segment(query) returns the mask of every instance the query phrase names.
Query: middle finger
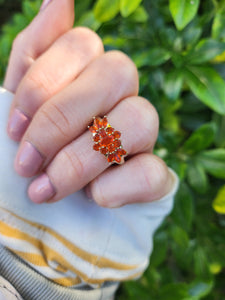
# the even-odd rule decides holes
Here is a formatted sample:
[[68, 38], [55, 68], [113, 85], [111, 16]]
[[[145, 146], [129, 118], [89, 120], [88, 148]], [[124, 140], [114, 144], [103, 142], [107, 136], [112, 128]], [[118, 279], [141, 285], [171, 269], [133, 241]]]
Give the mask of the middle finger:
[[116, 51], [112, 51], [105, 54], [98, 58], [86, 68], [86, 70], [71, 84], [44, 104], [35, 115], [22, 140], [15, 161], [15, 170], [22, 176], [29, 177], [34, 176], [37, 172], [46, 167], [59, 150], [83, 133], [93, 116], [106, 114], [120, 101], [127, 96], [137, 95], [138, 91], [138, 76], [136, 68], [132, 61], [128, 57], [121, 53]]

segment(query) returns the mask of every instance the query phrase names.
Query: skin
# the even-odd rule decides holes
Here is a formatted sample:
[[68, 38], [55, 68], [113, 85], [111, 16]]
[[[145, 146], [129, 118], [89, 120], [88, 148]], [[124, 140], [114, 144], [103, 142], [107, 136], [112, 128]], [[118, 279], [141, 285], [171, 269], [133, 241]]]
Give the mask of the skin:
[[[43, 5], [39, 13], [29, 26], [18, 35], [14, 42], [4, 83], [5, 88], [15, 93], [9, 116], [8, 133], [11, 138], [19, 142], [19, 148], [15, 160], [15, 169], [18, 174], [25, 177], [38, 176], [31, 184], [27, 191], [31, 200], [36, 203], [49, 202], [55, 202], [83, 188], [85, 189], [87, 196], [93, 198], [100, 206], [109, 207], [118, 207], [131, 203], [154, 201], [161, 198], [171, 190], [173, 183], [173, 178], [164, 162], [152, 153], [157, 138], [159, 124], [157, 112], [148, 100], [138, 96], [138, 72], [133, 62], [124, 53], [117, 51], [110, 51], [105, 54], [102, 42], [98, 35], [89, 29], [80, 27], [72, 28], [74, 21], [74, 0], [51, 0], [47, 6]], [[123, 134], [121, 138], [124, 149], [130, 154], [124, 165], [109, 166], [105, 157], [98, 152], [93, 151], [92, 134], [86, 129], [91, 122], [93, 116], [103, 116], [108, 115], [109, 123]], [[18, 118], [23, 119], [23, 126], [18, 122]], [[33, 158], [30, 152], [31, 147], [33, 152]], [[45, 192], [41, 193], [41, 186]], [[14, 118], [17, 111], [17, 119]]]

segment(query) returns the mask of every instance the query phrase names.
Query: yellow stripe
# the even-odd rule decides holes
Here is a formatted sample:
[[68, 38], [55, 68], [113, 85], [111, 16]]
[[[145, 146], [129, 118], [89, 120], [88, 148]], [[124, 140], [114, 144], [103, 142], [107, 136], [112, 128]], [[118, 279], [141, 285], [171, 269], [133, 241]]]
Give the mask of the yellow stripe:
[[61, 273], [66, 273], [68, 270], [63, 266], [59, 264], [60, 265], [56, 265], [58, 266], [54, 269], [57, 271]]
[[[42, 256], [36, 254], [26, 253], [19, 251], [14, 251], [17, 255], [26, 261], [32, 264], [33, 265], [41, 267], [46, 267], [50, 268], [46, 263], [43, 258]], [[60, 278], [52, 278], [51, 280], [58, 284], [59, 284], [66, 287], [70, 287], [81, 283], [81, 280], [77, 277], [64, 277]]]
[[[75, 268], [71, 265], [58, 253], [54, 250], [49, 247], [41, 241], [34, 238], [23, 232], [4, 223], [0, 221], [0, 233], [3, 235], [13, 238], [24, 240], [35, 246], [43, 252], [43, 256], [46, 256], [47, 260], [50, 261], [57, 261], [76, 274], [84, 281], [87, 283], [94, 284], [100, 284], [105, 282], [106, 281], [117, 281], [119, 280], [114, 278], [110, 278], [98, 279], [90, 278], [85, 274]], [[128, 280], [134, 278], [135, 278], [140, 274], [142, 274], [142, 272], [135, 274], [122, 279], [123, 280]], [[17, 252], [14, 249], [10, 248], [13, 252]]]
[[14, 250], [15, 253], [26, 261], [30, 263], [39, 267], [46, 267], [50, 268], [49, 267], [48, 263], [44, 260], [43, 256], [39, 255], [40, 254], [28, 253], [20, 251]]
[[69, 287], [80, 284], [81, 282], [80, 278], [76, 277], [77, 278], [59, 278], [52, 280], [56, 283], [63, 286], [68, 287]]
[[94, 255], [86, 251], [81, 249], [66, 239], [50, 228], [48, 227], [43, 226], [45, 225], [35, 223], [25, 219], [7, 210], [10, 214], [14, 215], [17, 218], [36, 228], [37, 228], [43, 232], [47, 232], [49, 234], [53, 236], [58, 240], [73, 253], [77, 256], [88, 262], [93, 265], [98, 267], [99, 268], [109, 268], [116, 269], [124, 271], [132, 270], [138, 268], [138, 265], [130, 265], [117, 262], [111, 260], [97, 255]]

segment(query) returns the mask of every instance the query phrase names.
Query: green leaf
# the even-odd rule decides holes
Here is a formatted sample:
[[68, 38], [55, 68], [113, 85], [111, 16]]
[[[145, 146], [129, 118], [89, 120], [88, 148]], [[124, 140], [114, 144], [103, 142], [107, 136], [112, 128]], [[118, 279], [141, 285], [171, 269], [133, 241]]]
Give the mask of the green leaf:
[[201, 35], [203, 30], [203, 26], [200, 23], [198, 19], [197, 20], [192, 22], [186, 27], [182, 33], [182, 37], [184, 45], [185, 46], [189, 49], [193, 48], [193, 47], [198, 41]]
[[162, 287], [162, 289], [160, 293], [159, 300], [186, 300], [190, 299], [189, 296], [188, 292], [188, 288], [187, 284], [183, 283], [172, 283]]
[[120, 0], [120, 10], [121, 14], [123, 17], [127, 17], [135, 11], [141, 3], [143, 1], [141, 0]]
[[193, 206], [193, 197], [187, 185], [183, 182], [182, 182], [178, 191], [175, 197], [175, 203], [174, 208], [172, 213], [172, 217], [176, 224], [181, 227], [186, 231], [189, 231], [191, 227], [193, 219], [193, 211], [194, 213]]
[[183, 83], [183, 74], [181, 70], [179, 69], [175, 69], [168, 73], [166, 74], [164, 82], [164, 91], [167, 97], [171, 100], [176, 100], [180, 95]]
[[178, 30], [182, 30], [195, 16], [198, 10], [199, 4], [199, 0], [170, 0], [169, 3], [169, 7], [173, 18], [175, 23]]
[[198, 98], [205, 104], [215, 111], [221, 114], [225, 115], [225, 82], [215, 70], [209, 67], [205, 67], [201, 66], [201, 67], [188, 66], [184, 72], [185, 76], [186, 82], [194, 94]]
[[211, 273], [215, 275], [219, 274], [223, 269], [222, 265], [220, 263], [214, 262], [215, 263], [210, 263], [209, 268]]
[[196, 275], [201, 278], [206, 280], [210, 278], [210, 274], [208, 262], [208, 259], [206, 251], [203, 247], [199, 246], [195, 249], [194, 256], [194, 267]]
[[214, 150], [210, 150], [202, 152], [198, 157], [199, 162], [201, 163], [207, 172], [217, 178], [225, 179], [225, 149], [212, 149]]
[[88, 27], [95, 31], [97, 31], [101, 25], [101, 23], [97, 20], [96, 19], [94, 15], [93, 11], [89, 11], [85, 13], [79, 20], [76, 24], [76, 26], [83, 26]]
[[23, 12], [28, 19], [29, 21], [33, 21], [32, 20], [37, 13], [38, 13], [40, 6], [40, 1], [32, 2], [33, 1], [29, 1], [25, 0], [27, 1], [23, 1]]
[[138, 68], [145, 66], [158, 66], [164, 63], [168, 60], [169, 60], [171, 56], [169, 52], [167, 50], [160, 47], [156, 47], [149, 50], [141, 52], [143, 53], [138, 53], [133, 56], [133, 59], [135, 63]]
[[143, 6], [139, 6], [129, 17], [129, 21], [131, 21], [137, 23], [145, 23], [148, 19], [149, 18], [148, 13]]
[[216, 125], [213, 123], [209, 123], [203, 125], [194, 132], [192, 134], [185, 142], [182, 148], [183, 148], [184, 151], [189, 153], [190, 154], [196, 153], [205, 149], [209, 147], [213, 142], [215, 138], [216, 132]]
[[208, 178], [204, 169], [201, 164], [195, 161], [193, 163], [192, 160], [188, 166], [187, 172], [187, 176], [188, 182], [190, 185], [197, 193], [202, 194], [206, 193], [206, 192], [208, 188]]
[[168, 164], [177, 174], [182, 181], [186, 176], [187, 168], [187, 163], [181, 160], [177, 157], [173, 157], [168, 160]]
[[103, 23], [104, 22], [110, 21], [112, 19], [119, 13], [120, 7], [120, 0], [98, 0], [95, 5], [94, 9], [94, 13], [95, 17], [98, 21]]
[[218, 39], [225, 39], [225, 9], [222, 9], [218, 11], [214, 19], [212, 29], [212, 34], [213, 38]]
[[86, 14], [90, 8], [90, 7], [92, 0], [83, 0], [81, 1], [76, 1], [75, 7], [76, 15], [76, 22], [79, 21], [80, 18], [83, 17], [84, 14]]
[[154, 246], [153, 251], [150, 258], [151, 264], [152, 267], [156, 267], [158, 266], [165, 260], [168, 248], [168, 238], [166, 233], [164, 232], [159, 232], [155, 235], [154, 240]]
[[184, 250], [188, 247], [189, 239], [187, 234], [186, 231], [181, 228], [181, 227], [173, 225], [170, 232], [172, 237], [174, 241], [178, 246]]
[[215, 113], [213, 119], [214, 122], [216, 123], [217, 129], [215, 141], [217, 148], [225, 148], [225, 116], [222, 116]]
[[126, 43], [126, 39], [116, 36], [108, 35], [106, 36], [102, 39], [105, 46], [111, 47], [117, 49], [123, 47]]
[[129, 282], [125, 282], [123, 286], [126, 291], [127, 295], [123, 298], [118, 298], [121, 300], [128, 300], [126, 299], [133, 300], [139, 299], [144, 300], [149, 300], [149, 291], [148, 287], [145, 286], [136, 281], [127, 281]]
[[194, 281], [189, 287], [189, 293], [191, 296], [195, 296], [197, 299], [201, 299], [206, 296], [212, 291], [213, 287], [213, 282], [211, 281], [206, 282], [202, 281]]
[[211, 60], [225, 51], [225, 42], [221, 42], [210, 38], [202, 40], [196, 45], [196, 46], [194, 50], [189, 53], [186, 58], [189, 64], [201, 64], [210, 60]]
[[225, 184], [218, 192], [214, 200], [213, 201], [213, 208], [217, 213], [221, 214], [225, 214]]

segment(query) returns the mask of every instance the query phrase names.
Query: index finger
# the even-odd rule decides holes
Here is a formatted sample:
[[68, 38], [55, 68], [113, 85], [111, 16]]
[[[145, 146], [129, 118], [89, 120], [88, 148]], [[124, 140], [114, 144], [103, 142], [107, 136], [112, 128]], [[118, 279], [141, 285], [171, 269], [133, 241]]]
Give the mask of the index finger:
[[23, 77], [33, 62], [35, 60], [60, 36], [71, 28], [72, 28], [74, 21], [74, 0], [50, 0], [47, 6], [43, 6], [39, 13], [30, 24], [30, 25], [23, 30], [14, 40], [9, 62], [7, 71], [4, 83], [4, 87], [11, 92], [15, 93], [20, 82]]

